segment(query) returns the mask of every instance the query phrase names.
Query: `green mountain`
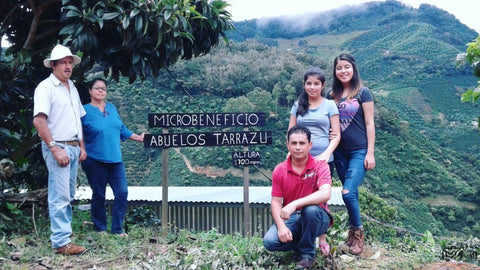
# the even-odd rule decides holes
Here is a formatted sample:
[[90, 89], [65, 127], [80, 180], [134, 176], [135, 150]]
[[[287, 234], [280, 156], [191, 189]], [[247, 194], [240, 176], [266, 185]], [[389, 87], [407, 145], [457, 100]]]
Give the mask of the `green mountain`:
[[[332, 82], [332, 59], [342, 51], [355, 55], [363, 81], [374, 93], [376, 104], [376, 152], [377, 168], [368, 173], [363, 185], [369, 193], [379, 197], [399, 211], [392, 221], [411, 230], [422, 232], [429, 230], [435, 235], [456, 235], [467, 236], [480, 234], [480, 179], [479, 172], [480, 134], [477, 128], [478, 105], [461, 103], [460, 96], [466, 89], [475, 87], [477, 81], [469, 67], [456, 68], [454, 62], [457, 54], [466, 51], [466, 44], [477, 38], [479, 34], [461, 23], [450, 14], [433, 6], [424, 4], [415, 9], [394, 1], [368, 3], [348, 9], [344, 8], [298, 17], [276, 18], [235, 22], [236, 30], [229, 32], [230, 44], [217, 47], [211, 54], [189, 61], [180, 62], [157, 77], [129, 85], [125, 80], [112, 84], [109, 100], [117, 105], [125, 123], [135, 132], [161, 133], [161, 130], [147, 127], [147, 113], [233, 112], [262, 111], [268, 114], [267, 126], [250, 128], [254, 130], [269, 130], [273, 132], [273, 145], [249, 148], [261, 152], [262, 165], [250, 168], [251, 185], [269, 185], [271, 169], [287, 155], [284, 143], [291, 104], [302, 90], [303, 70], [314, 65], [323, 68], [327, 74], [327, 82]], [[231, 151], [241, 151], [242, 147], [193, 147], [169, 150], [169, 185], [242, 185], [242, 170], [231, 165]], [[144, 149], [136, 142], [124, 142], [123, 149], [130, 185], [161, 185], [161, 149]], [[171, 129], [170, 132], [191, 132], [195, 129]], [[374, 216], [376, 209], [364, 209]], [[211, 128], [200, 131], [219, 130]]]

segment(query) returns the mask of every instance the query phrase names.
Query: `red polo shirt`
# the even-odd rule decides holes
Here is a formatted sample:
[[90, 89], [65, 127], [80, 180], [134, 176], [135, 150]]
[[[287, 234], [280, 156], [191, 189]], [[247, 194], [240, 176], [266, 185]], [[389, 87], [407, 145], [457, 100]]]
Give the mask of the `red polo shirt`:
[[[276, 166], [272, 174], [272, 197], [282, 197], [284, 206], [297, 199], [302, 198], [315, 192], [319, 189], [319, 187], [325, 184], [332, 184], [329, 166], [325, 161], [316, 161], [309, 153], [309, 158], [306, 166], [303, 172], [299, 174], [292, 168], [291, 161], [291, 157]], [[324, 203], [319, 205], [329, 213], [330, 213], [327, 203]], [[296, 210], [302, 210], [300, 208]]]

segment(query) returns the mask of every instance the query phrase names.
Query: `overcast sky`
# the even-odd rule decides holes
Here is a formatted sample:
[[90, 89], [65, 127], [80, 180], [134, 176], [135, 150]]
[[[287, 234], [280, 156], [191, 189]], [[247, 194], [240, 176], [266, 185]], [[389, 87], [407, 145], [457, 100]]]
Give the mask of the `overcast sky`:
[[[240, 21], [248, 19], [286, 15], [301, 14], [329, 10], [346, 5], [352, 5], [374, 1], [362, 0], [225, 0], [231, 5], [227, 9], [232, 15], [234, 21]], [[464, 24], [480, 33], [480, 17], [479, 19], [480, 5], [478, 0], [402, 0], [400, 1], [417, 9], [421, 3], [427, 3], [438, 7], [448, 12], [453, 15]]]
[[[341, 6], [348, 5], [353, 5], [372, 1], [360, 0], [270, 0], [225, 0], [231, 5], [227, 9], [232, 15], [234, 21], [240, 21], [248, 19], [279, 16], [283, 15], [300, 14], [334, 9]], [[448, 12], [453, 15], [464, 24], [480, 33], [480, 17], [479, 19], [480, 5], [478, 0], [402, 0], [400, 1], [417, 9], [421, 3], [426, 3], [435, 6]]]

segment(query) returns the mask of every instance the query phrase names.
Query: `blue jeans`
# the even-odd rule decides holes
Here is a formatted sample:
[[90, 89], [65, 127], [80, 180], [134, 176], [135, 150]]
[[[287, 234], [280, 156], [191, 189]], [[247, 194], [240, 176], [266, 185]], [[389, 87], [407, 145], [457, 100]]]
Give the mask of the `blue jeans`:
[[127, 203], [128, 189], [124, 165], [123, 162], [113, 163], [108, 163], [100, 162], [91, 158], [88, 158], [82, 162], [82, 167], [87, 177], [90, 186], [92, 190], [91, 211], [92, 220], [96, 231], [107, 231], [107, 221], [105, 201], [105, 196], [107, 184], [109, 184], [114, 194], [114, 201], [112, 215], [111, 233], [115, 234], [119, 234], [123, 233], [123, 222], [126, 211]]
[[275, 223], [272, 225], [263, 238], [263, 244], [266, 249], [270, 251], [287, 251], [294, 250], [296, 256], [301, 257], [307, 256], [314, 259], [316, 250], [315, 243], [316, 237], [326, 233], [330, 223], [330, 219], [325, 210], [318, 205], [309, 205], [304, 207], [301, 211], [296, 211], [290, 215], [290, 219], [285, 220], [285, 224], [290, 230], [293, 236], [293, 240], [289, 242], [281, 242], [278, 237], [278, 229]]
[[50, 237], [52, 248], [59, 248], [71, 242], [70, 236], [72, 233], [71, 221], [72, 223], [72, 208], [71, 203], [74, 199], [75, 194], [80, 150], [79, 146], [74, 146], [59, 144], [56, 146], [65, 149], [70, 161], [66, 167], [61, 167], [55, 159], [52, 153], [45, 143], [42, 140], [42, 153], [49, 173], [48, 176], [48, 203], [51, 226], [52, 233]]
[[349, 216], [349, 222], [351, 228], [357, 229], [362, 227], [360, 212], [358, 187], [362, 182], [366, 173], [366, 170], [364, 164], [364, 160], [366, 155], [367, 149], [353, 150], [337, 150], [334, 151], [334, 160], [337, 173], [343, 186], [343, 190], [348, 190], [348, 193], [342, 193], [343, 200], [346, 206]]

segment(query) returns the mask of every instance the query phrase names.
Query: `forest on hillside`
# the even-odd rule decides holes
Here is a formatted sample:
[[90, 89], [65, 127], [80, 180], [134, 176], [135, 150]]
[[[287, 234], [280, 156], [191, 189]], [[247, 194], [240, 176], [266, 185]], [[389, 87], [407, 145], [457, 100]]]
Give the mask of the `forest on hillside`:
[[[139, 77], [132, 83], [126, 78], [110, 78], [108, 100], [116, 105], [125, 124], [134, 132], [161, 133], [161, 129], [148, 127], [148, 113], [263, 112], [267, 117], [265, 126], [251, 127], [251, 130], [272, 131], [272, 145], [252, 146], [248, 149], [261, 152], [261, 165], [250, 166], [250, 185], [269, 186], [272, 168], [286, 157], [285, 136], [291, 106], [301, 92], [303, 72], [309, 67], [318, 66], [326, 71], [328, 89], [332, 80], [332, 61], [341, 51], [355, 55], [364, 82], [373, 92], [375, 98], [376, 150], [377, 167], [367, 174], [362, 191], [362, 204], [370, 217], [418, 232], [430, 231], [435, 235], [470, 237], [480, 234], [480, 177], [478, 172], [480, 156], [478, 121], [478, 104], [460, 103], [460, 97], [467, 89], [475, 87], [477, 81], [469, 67], [457, 68], [454, 63], [457, 54], [465, 51], [467, 43], [479, 36], [476, 32], [462, 24], [447, 12], [425, 4], [415, 9], [394, 1], [368, 3], [351, 10], [338, 9], [300, 18], [275, 18], [235, 22], [235, 29], [227, 32], [228, 44], [221, 43], [204, 56], [179, 62], [160, 71], [157, 77]], [[3, 159], [11, 149], [18, 163], [12, 182], [25, 183], [24, 179], [33, 179], [34, 188], [45, 187], [47, 182], [46, 167], [35, 164], [42, 164], [41, 151], [27, 151], [40, 143], [31, 124], [31, 107], [22, 105], [31, 103], [31, 93], [25, 92], [35, 80], [29, 78], [15, 81], [21, 85], [7, 89], [13, 92], [2, 92], [2, 101], [19, 114], [7, 112], [4, 121], [15, 119], [15, 133], [1, 126], [2, 145], [8, 145], [10, 149], [1, 149]], [[243, 185], [242, 168], [232, 166], [232, 151], [243, 151], [243, 146], [226, 147], [189, 147], [169, 149], [168, 172], [170, 186], [198, 186]], [[144, 148], [136, 142], [127, 141], [122, 144], [129, 185], [161, 185], [162, 166], [161, 149]], [[196, 129], [192, 128], [172, 129], [168, 132], [200, 132], [219, 131], [215, 128]], [[95, 66], [88, 72], [88, 78], [105, 76], [101, 66]], [[88, 103], [85, 85], [78, 83], [83, 98]], [[79, 185], [88, 185], [85, 177], [80, 169]], [[222, 128], [222, 131], [241, 131], [241, 128]], [[2, 50], [2, 60], [13, 57]], [[18, 75], [28, 78], [31, 70]], [[10, 100], [15, 90], [17, 100]], [[20, 183], [15, 189], [24, 188]], [[334, 185], [341, 185], [336, 179]]]
[[[332, 11], [328, 21], [313, 18], [317, 23], [302, 32], [290, 30], [280, 18], [265, 22], [255, 20], [236, 23], [236, 29], [230, 32], [230, 44], [216, 47], [209, 55], [178, 63], [158, 76], [129, 84], [125, 79], [110, 84], [109, 100], [117, 105], [125, 123], [135, 132], [162, 133], [160, 129], [148, 128], [147, 115], [152, 113], [235, 112], [265, 112], [268, 116], [266, 125], [250, 129], [273, 131], [273, 145], [249, 147], [261, 153], [261, 165], [250, 167], [251, 185], [269, 185], [271, 169], [286, 156], [284, 141], [291, 106], [302, 90], [303, 71], [310, 66], [318, 66], [326, 71], [328, 88], [332, 78], [332, 60], [339, 52], [350, 52], [356, 57], [364, 83], [374, 92], [376, 106], [376, 150], [377, 168], [368, 173], [364, 185], [369, 193], [377, 195], [389, 205], [398, 209], [398, 214], [390, 221], [415, 231], [429, 230], [434, 234], [468, 236], [480, 234], [480, 212], [478, 206], [480, 202], [479, 149], [480, 134], [477, 128], [478, 105], [460, 103], [460, 96], [467, 89], [475, 86], [476, 80], [468, 67], [458, 68], [454, 65], [455, 56], [466, 49], [465, 45], [479, 35], [447, 13], [426, 4], [414, 10], [394, 0], [368, 5], [364, 11], [353, 18], [344, 13]], [[241, 151], [242, 147], [188, 147], [169, 150], [169, 185], [186, 186], [242, 185], [241, 168], [235, 168], [231, 162], [231, 151]], [[124, 142], [123, 149], [130, 185], [161, 185], [161, 149], [144, 149], [132, 142]], [[170, 129], [169, 132], [193, 132], [197, 129]], [[225, 128], [221, 131], [242, 131], [237, 129]], [[205, 128], [201, 132], [217, 130]]]

